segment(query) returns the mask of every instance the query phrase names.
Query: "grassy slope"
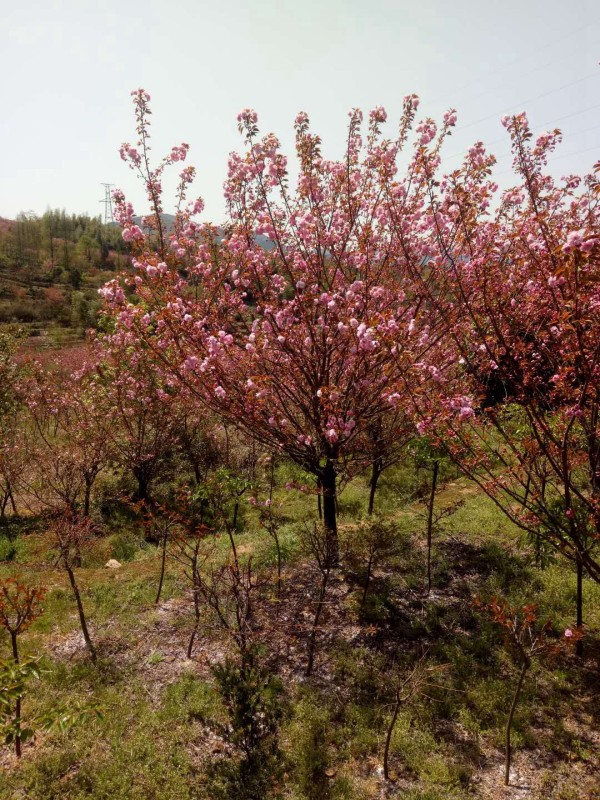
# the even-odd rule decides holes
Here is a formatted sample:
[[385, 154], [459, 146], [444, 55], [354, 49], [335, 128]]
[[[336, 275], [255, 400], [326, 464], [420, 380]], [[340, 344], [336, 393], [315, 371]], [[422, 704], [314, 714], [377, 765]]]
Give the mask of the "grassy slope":
[[[429, 598], [423, 597], [424, 563], [422, 506], [399, 504], [406, 477], [398, 472], [383, 482], [378, 508], [397, 524], [399, 547], [394, 557], [378, 567], [364, 610], [357, 614], [361, 588], [356, 569], [333, 579], [313, 679], [302, 678], [306, 636], [315, 584], [315, 572], [300, 552], [295, 535], [299, 522], [314, 515], [314, 498], [285, 493], [284, 549], [287, 555], [284, 595], [279, 605], [267, 591], [256, 612], [263, 639], [283, 679], [289, 701], [281, 736], [287, 764], [283, 790], [286, 798], [367, 800], [386, 796], [415, 800], [458, 798], [530, 798], [562, 800], [592, 798], [600, 783], [598, 721], [600, 588], [586, 580], [587, 655], [583, 669], [573, 657], [535, 667], [527, 681], [515, 725], [515, 787], [501, 788], [503, 729], [516, 672], [497, 631], [473, 612], [472, 594], [509, 596], [514, 602], [535, 600], [560, 630], [573, 621], [575, 590], [573, 571], [558, 562], [541, 571], [534, 568], [519, 535], [491, 503], [462, 481], [451, 482], [440, 495], [439, 503], [466, 501], [436, 539], [434, 590]], [[216, 627], [208, 626], [189, 662], [184, 655], [192, 617], [183, 579], [172, 562], [160, 605], [153, 605], [160, 557], [127, 528], [95, 544], [78, 572], [101, 661], [91, 666], [82, 647], [74, 605], [64, 575], [50, 566], [33, 566], [51, 558], [42, 535], [29, 535], [18, 541], [16, 561], [0, 564], [0, 575], [19, 574], [50, 587], [46, 613], [23, 638], [23, 653], [43, 654], [44, 673], [23, 702], [25, 716], [56, 708], [95, 704], [102, 712], [65, 732], [42, 733], [26, 747], [20, 765], [8, 750], [0, 751], [0, 798], [188, 799], [210, 797], [205, 787], [206, 762], [229, 757], [228, 746], [218, 734], [226, 716], [212, 684], [211, 664], [221, 661], [229, 646]], [[426, 648], [430, 663], [446, 665], [435, 687], [401, 710], [392, 743], [394, 783], [386, 789], [381, 774], [381, 755], [394, 679]], [[274, 561], [273, 549], [248, 510], [239, 537], [240, 548], [263, 567]], [[366, 501], [366, 485], [359, 479], [346, 488], [340, 502], [342, 535], [353, 532]], [[102, 566], [111, 555], [123, 560], [121, 569], [111, 571]], [[0, 651], [8, 656], [8, 641], [0, 633]]]

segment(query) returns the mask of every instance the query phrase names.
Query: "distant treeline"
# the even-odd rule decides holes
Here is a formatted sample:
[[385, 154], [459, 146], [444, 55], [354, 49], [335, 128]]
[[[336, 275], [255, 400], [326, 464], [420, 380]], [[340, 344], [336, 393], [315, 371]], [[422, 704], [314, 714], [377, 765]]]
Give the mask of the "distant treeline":
[[69, 214], [64, 210], [47, 210], [41, 217], [29, 211], [19, 214], [14, 221], [2, 220], [0, 226], [0, 322], [30, 323], [34, 328], [54, 324], [62, 327], [84, 329], [94, 324], [98, 305], [97, 289], [116, 271], [126, 266], [128, 259], [126, 243], [122, 240], [120, 228], [115, 224], [103, 225], [100, 216]]

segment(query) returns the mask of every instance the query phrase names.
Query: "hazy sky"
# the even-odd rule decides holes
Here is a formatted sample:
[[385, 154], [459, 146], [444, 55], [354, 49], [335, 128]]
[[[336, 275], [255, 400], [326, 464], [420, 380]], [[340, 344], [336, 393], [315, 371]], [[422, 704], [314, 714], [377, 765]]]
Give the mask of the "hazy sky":
[[0, 216], [12, 218], [22, 209], [42, 213], [48, 207], [64, 207], [70, 212], [101, 213], [102, 182], [113, 182], [135, 201], [143, 195], [117, 153], [121, 142], [135, 140], [130, 90], [142, 86], [153, 96], [153, 152], [157, 158], [181, 140], [191, 143], [190, 162], [198, 168], [197, 193], [206, 198], [207, 218], [218, 222], [223, 215], [222, 188], [229, 151], [242, 147], [235, 116], [243, 106], [257, 109], [262, 132], [275, 131], [291, 155], [294, 116], [300, 109], [309, 112], [313, 129], [321, 134], [328, 158], [341, 154], [349, 109], [358, 106], [366, 110], [381, 104], [387, 108], [391, 134], [404, 95], [416, 91], [422, 98], [421, 112], [438, 118], [451, 105], [459, 110], [459, 124], [446, 148], [447, 164], [454, 166], [469, 144], [482, 139], [499, 158], [498, 182], [510, 180], [507, 137], [499, 122], [501, 114], [527, 110], [535, 131], [559, 126], [564, 132], [564, 143], [551, 162], [555, 174], [587, 171], [600, 156], [600, 4], [597, 0], [315, 0], [214, 1], [198, 0], [0, 0], [1, 39], [0, 54]]

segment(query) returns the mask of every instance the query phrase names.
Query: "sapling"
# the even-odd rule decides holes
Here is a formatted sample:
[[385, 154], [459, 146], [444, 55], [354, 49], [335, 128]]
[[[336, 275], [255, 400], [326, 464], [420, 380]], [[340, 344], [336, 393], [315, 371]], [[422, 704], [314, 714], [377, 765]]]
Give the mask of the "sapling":
[[[436, 507], [435, 500], [435, 482], [432, 480], [431, 489], [431, 493], [428, 500], [427, 509], [424, 515], [426, 521], [427, 543], [427, 596], [431, 592], [433, 573], [432, 551], [433, 549], [433, 535], [440, 532], [443, 528], [446, 521], [460, 509], [464, 504], [464, 500], [459, 500], [441, 507]], [[436, 471], [434, 466], [433, 476], [435, 476]]]
[[187, 519], [173, 530], [170, 542], [170, 556], [182, 565], [184, 574], [191, 590], [194, 610], [194, 625], [189, 639], [186, 653], [189, 660], [192, 656], [194, 643], [199, 629], [201, 616], [200, 577], [200, 570], [207, 559], [212, 556], [212, 550], [206, 548], [206, 542], [211, 532], [202, 521], [202, 505], [199, 519]]
[[316, 607], [308, 641], [307, 656], [307, 664], [305, 672], [307, 677], [311, 675], [314, 665], [317, 634], [322, 613], [324, 608], [327, 589], [331, 572], [336, 563], [338, 554], [337, 545], [337, 540], [333, 541], [327, 528], [316, 524], [304, 526], [302, 534], [304, 547], [314, 558], [321, 576]]
[[27, 679], [36, 672], [35, 663], [29, 660], [20, 665], [18, 638], [43, 612], [42, 604], [46, 593], [44, 588], [27, 586], [16, 578], [8, 578], [0, 581], [0, 623], [10, 634], [13, 662], [13, 666], [9, 665], [2, 671], [3, 683], [1, 695], [5, 698], [14, 699], [15, 705], [14, 717], [9, 732], [10, 741], [14, 741], [16, 756], [21, 758], [21, 743], [29, 733], [21, 729], [21, 702]]
[[279, 535], [279, 531], [282, 521], [280, 511], [273, 505], [273, 493], [275, 481], [274, 473], [275, 469], [275, 462], [274, 457], [270, 457], [268, 462], [269, 480], [267, 496], [264, 500], [254, 497], [249, 498], [249, 503], [259, 511], [259, 521], [261, 526], [271, 538], [275, 544], [277, 561], [277, 593], [280, 597], [282, 588], [282, 556], [281, 543]]
[[161, 565], [158, 586], [154, 603], [159, 604], [163, 587], [166, 568], [167, 552], [167, 546], [177, 523], [176, 515], [170, 514], [165, 508], [161, 507], [155, 510], [150, 510], [147, 523], [152, 526], [153, 530], [152, 538], [157, 540], [161, 550]]
[[360, 610], [364, 608], [367, 598], [374, 570], [384, 559], [392, 557], [398, 548], [398, 534], [397, 527], [391, 522], [385, 521], [376, 516], [371, 516], [366, 520], [360, 523], [357, 529], [350, 532], [345, 543], [346, 552], [357, 565], [363, 576], [363, 589], [360, 604]]
[[50, 519], [47, 530], [58, 550], [58, 562], [67, 573], [77, 607], [80, 625], [84, 640], [93, 662], [97, 661], [96, 651], [90, 636], [81, 595], [74, 570], [80, 563], [82, 549], [95, 535], [94, 522], [88, 517], [84, 517], [73, 514], [68, 508], [61, 512], [55, 513]]
[[387, 730], [384, 748], [383, 765], [384, 776], [386, 780], [390, 780], [389, 755], [392, 737], [401, 708], [417, 696], [424, 695], [426, 689], [439, 686], [433, 680], [434, 675], [447, 668], [447, 665], [427, 665], [425, 652], [407, 674], [401, 677], [396, 683], [394, 689], [393, 712]]
[[536, 605], [526, 604], [521, 607], [511, 606], [506, 600], [494, 598], [487, 604], [476, 598], [476, 605], [490, 616], [492, 620], [503, 628], [507, 645], [519, 664], [520, 670], [511, 703], [505, 729], [505, 761], [504, 784], [509, 786], [512, 754], [511, 739], [512, 725], [526, 675], [532, 665], [534, 659], [550, 653], [557, 653], [565, 643], [575, 642], [581, 637], [581, 632], [567, 629], [563, 641], [548, 638], [552, 627], [550, 623], [540, 624]]

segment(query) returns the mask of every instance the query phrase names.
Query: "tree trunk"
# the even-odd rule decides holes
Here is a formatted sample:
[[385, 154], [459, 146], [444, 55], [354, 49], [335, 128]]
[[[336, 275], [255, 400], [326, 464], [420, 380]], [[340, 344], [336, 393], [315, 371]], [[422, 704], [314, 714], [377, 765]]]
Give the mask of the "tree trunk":
[[328, 549], [333, 563], [337, 563], [339, 559], [339, 545], [337, 529], [336, 477], [335, 469], [333, 460], [328, 457], [325, 467], [322, 471], [321, 480], [323, 492], [323, 521], [327, 533], [328, 543]]
[[511, 759], [511, 729], [515, 711], [520, 695], [525, 675], [530, 665], [528, 657], [523, 663], [514, 695], [509, 714], [506, 727], [505, 742], [505, 785], [509, 786]]
[[93, 482], [88, 476], [85, 479], [84, 508], [84, 516], [89, 517], [91, 498], [91, 494]]
[[13, 495], [12, 488], [10, 482], [7, 482], [8, 493], [13, 513], [16, 516], [18, 513], [16, 503]]
[[198, 594], [198, 590], [194, 588], [193, 594], [195, 621], [194, 627], [192, 631], [188, 645], [187, 654], [187, 658], [190, 659], [192, 658], [193, 647], [199, 626], [200, 620], [200, 606]]
[[321, 522], [323, 520], [322, 497], [322, 487], [321, 480], [317, 477], [317, 497], [318, 517]]
[[282, 587], [282, 557], [281, 546], [278, 534], [275, 528], [272, 533], [276, 548], [277, 562], [277, 593], [279, 597], [281, 595]]
[[[578, 556], [576, 561], [577, 579], [576, 610], [576, 620], [577, 630], [581, 633], [583, 629], [583, 562], [580, 556]], [[576, 643], [576, 652], [577, 656], [582, 657], [584, 648], [583, 641], [580, 637]]]
[[81, 628], [86, 646], [89, 650], [92, 661], [95, 662], [97, 658], [96, 652], [90, 637], [86, 621], [83, 605], [80, 594], [73, 571], [69, 563], [65, 559], [64, 563], [76, 601]]
[[133, 473], [138, 485], [132, 499], [135, 502], [147, 503], [150, 499], [149, 486], [150, 482], [145, 470], [140, 468], [134, 468]]
[[431, 570], [431, 561], [432, 541], [433, 523], [434, 507], [439, 467], [439, 461], [435, 460], [433, 466], [431, 488], [428, 510], [427, 533], [427, 595], [431, 592], [432, 575]]
[[370, 584], [371, 574], [372, 570], [374, 553], [372, 551], [368, 560], [365, 581], [364, 589], [361, 601], [360, 608], [363, 609], [365, 604]]
[[380, 459], [375, 459], [372, 464], [372, 472], [370, 482], [370, 488], [368, 508], [368, 515], [372, 515], [374, 508], [374, 502], [379, 478], [381, 474]]
[[159, 583], [157, 594], [155, 600], [155, 604], [159, 603], [162, 591], [165, 573], [168, 531], [168, 529], [165, 525], [165, 528], [162, 540], [162, 548], [161, 567]]
[[[16, 700], [15, 709], [16, 730], [15, 733], [15, 751], [17, 758], [20, 758], [22, 753], [21, 748], [20, 722], [21, 714], [21, 698], [19, 695]], [[17, 637], [16, 632], [10, 631], [13, 656], [15, 663], [19, 665], [19, 659]]]
[[396, 724], [401, 704], [399, 695], [397, 697], [393, 714], [387, 732], [384, 751], [383, 767], [385, 780], [389, 780], [389, 753], [392, 735]]

